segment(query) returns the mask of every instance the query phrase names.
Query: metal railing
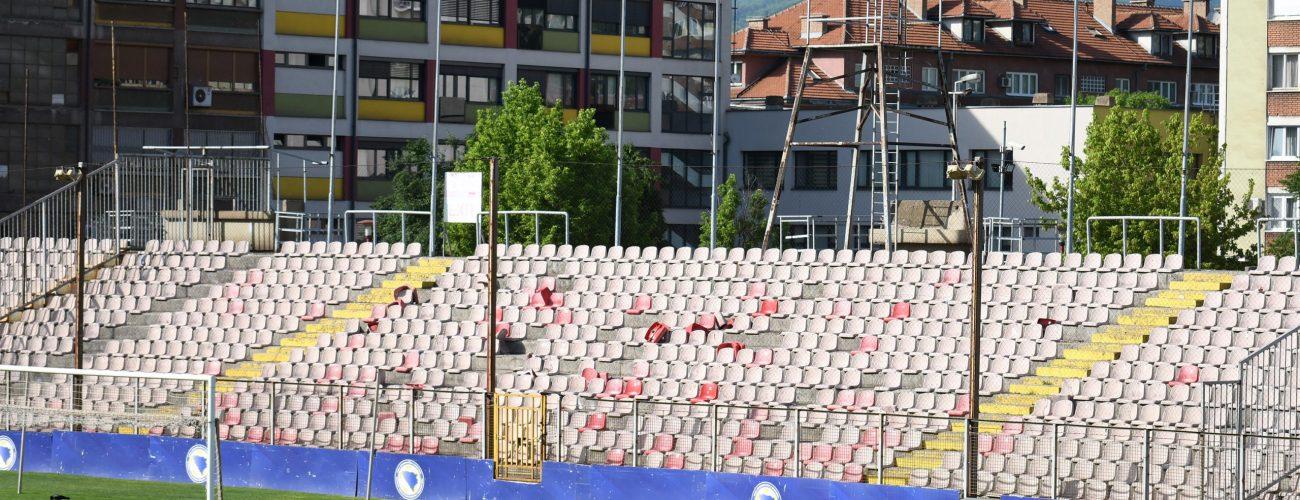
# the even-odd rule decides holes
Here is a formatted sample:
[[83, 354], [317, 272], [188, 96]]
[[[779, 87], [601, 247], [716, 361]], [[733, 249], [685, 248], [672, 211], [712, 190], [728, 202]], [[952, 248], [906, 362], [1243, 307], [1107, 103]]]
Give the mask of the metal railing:
[[[507, 245], [511, 243], [511, 216], [533, 216], [533, 228], [534, 244], [539, 245], [543, 244], [541, 217], [546, 216], [558, 216], [563, 218], [563, 244], [570, 244], [570, 217], [568, 212], [560, 211], [508, 210], [500, 210], [496, 212], [503, 223], [502, 242]], [[485, 218], [489, 216], [489, 212], [479, 212], [475, 222], [476, 244], [484, 244], [483, 228]]]
[[984, 221], [986, 251], [1011, 252], [1059, 252], [1061, 248], [1060, 221], [1055, 219], [1036, 218], [987, 217]]
[[[845, 234], [844, 227], [848, 220], [845, 216], [801, 215], [779, 215], [777, 218], [778, 248], [785, 249], [787, 242], [800, 243], [796, 245], [792, 244], [790, 248], [809, 249], [822, 249], [816, 240], [820, 237], [829, 237], [833, 243], [825, 248], [841, 248], [839, 239]], [[882, 226], [877, 220], [881, 217], [868, 215], [866, 216], [854, 216], [852, 220], [853, 228], [853, 239], [849, 248], [858, 249], [869, 248], [872, 236], [871, 231]], [[831, 224], [832, 228], [829, 233], [819, 232], [817, 227]], [[793, 228], [802, 228], [802, 232], [796, 232]]]
[[[1233, 482], [1239, 498], [1256, 498], [1269, 492], [1281, 482], [1295, 478], [1300, 469], [1300, 417], [1300, 327], [1291, 330], [1247, 356], [1238, 365], [1240, 379], [1205, 385], [1202, 397], [1206, 430], [1233, 434], [1238, 457], [1219, 456], [1213, 474], [1217, 483], [1226, 484]], [[1215, 443], [1225, 447], [1229, 443]]]
[[[1195, 224], [1196, 268], [1201, 268], [1202, 254], [1201, 221], [1199, 217], [1159, 216], [1091, 216], [1086, 221], [1086, 251], [1091, 254], [1093, 243], [1093, 222], [1117, 221], [1121, 224], [1121, 252], [1127, 255], [1129, 246], [1128, 229], [1130, 222], [1156, 222], [1158, 234], [1157, 253], [1161, 255], [1165, 255], [1165, 228], [1166, 222], [1190, 222]], [[1184, 261], [1187, 255], [1183, 255]]]
[[423, 211], [399, 210], [357, 209], [345, 211], [343, 217], [343, 241], [354, 241], [355, 236], [354, 231], [358, 216], [367, 215], [372, 224], [371, 231], [371, 240], [377, 240], [379, 233], [379, 226], [382, 222], [381, 216], [391, 217], [395, 216], [399, 219], [400, 242], [407, 243], [407, 216], [425, 217], [425, 222], [416, 224], [412, 227], [428, 229], [427, 219], [432, 214], [427, 210]]
[[[1290, 233], [1292, 242], [1292, 255], [1300, 255], [1300, 221], [1300, 217], [1264, 217], [1256, 219], [1257, 251], [1257, 259], [1263, 256], [1266, 248], [1265, 231], [1274, 232]], [[1281, 223], [1280, 227], [1277, 223]]]

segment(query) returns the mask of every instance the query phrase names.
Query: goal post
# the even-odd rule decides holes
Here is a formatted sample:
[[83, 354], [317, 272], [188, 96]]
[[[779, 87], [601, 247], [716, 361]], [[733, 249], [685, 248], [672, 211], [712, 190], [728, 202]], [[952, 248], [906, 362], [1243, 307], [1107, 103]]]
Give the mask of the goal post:
[[5, 430], [20, 431], [22, 437], [14, 448], [17, 464], [8, 463], [0, 452], [0, 468], [19, 472], [18, 485], [20, 490], [27, 431], [80, 430], [84, 431], [203, 439], [203, 444], [193, 446], [185, 455], [185, 472], [191, 482], [204, 484], [206, 500], [220, 499], [221, 474], [216, 394], [217, 378], [210, 375], [0, 365], [0, 423]]

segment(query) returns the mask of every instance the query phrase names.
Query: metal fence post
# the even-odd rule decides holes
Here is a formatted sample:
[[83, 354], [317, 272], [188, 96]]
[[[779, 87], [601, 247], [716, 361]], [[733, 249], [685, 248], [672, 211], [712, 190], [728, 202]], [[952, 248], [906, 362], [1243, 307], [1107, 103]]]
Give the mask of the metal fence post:
[[794, 411], [794, 443], [795, 471], [796, 477], [802, 477], [801, 436], [801, 422], [802, 410], [797, 408]]
[[978, 450], [970, 450], [971, 434], [972, 427], [974, 423], [968, 416], [965, 420], [965, 425], [963, 430], [962, 453], [962, 474], [964, 490], [966, 494], [973, 497], [978, 490], [978, 481], [973, 485], [964, 483], [969, 482], [971, 478], [972, 462], [972, 451]]
[[1143, 430], [1143, 444], [1144, 454], [1142, 467], [1143, 471], [1142, 487], [1144, 500], [1149, 500], [1151, 495], [1151, 482], [1150, 478], [1151, 474], [1151, 436], [1152, 432], [1150, 428]]
[[345, 441], [344, 436], [345, 425], [344, 418], [344, 396], [345, 392], [342, 386], [337, 386], [338, 390], [338, 405], [336, 413], [338, 417], [338, 434], [337, 439], [338, 445], [338, 449], [343, 449]]
[[376, 441], [378, 414], [379, 396], [378, 379], [373, 386], [374, 394], [371, 411], [371, 423], [369, 439], [369, 448], [366, 485], [365, 498], [369, 500], [371, 496], [374, 473], [374, 465], [376, 453]]
[[408, 413], [407, 417], [408, 427], [408, 447], [409, 453], [414, 454], [416, 453], [415, 436], [415, 393], [417, 389], [413, 388], [408, 388]]
[[138, 433], [138, 427], [140, 420], [140, 392], [141, 379], [137, 377], [134, 380], [133, 388], [134, 392], [134, 413], [136, 420], [133, 427]]
[[278, 424], [277, 420], [278, 402], [278, 382], [272, 380], [271, 385], [271, 396], [270, 400], [271, 422], [270, 430], [271, 432], [271, 444], [276, 446], [278, 439]]
[[1051, 475], [1051, 494], [1052, 498], [1059, 498], [1059, 483], [1058, 479], [1059, 475], [1059, 453], [1060, 423], [1052, 423], [1051, 455], [1050, 467]]
[[640, 406], [640, 398], [632, 400], [632, 415], [633, 437], [633, 450], [632, 464], [634, 468], [639, 465], [640, 447], [640, 420], [639, 416]]
[[711, 422], [711, 453], [712, 471], [717, 472], [719, 469], [718, 436], [719, 424], [718, 405], [714, 404], [710, 406], [712, 415]]
[[878, 420], [878, 426], [876, 430], [877, 434], [877, 451], [876, 457], [877, 471], [877, 484], [883, 485], [884, 457], [884, 453], [885, 443], [884, 436], [885, 418], [884, 414], [880, 414]]

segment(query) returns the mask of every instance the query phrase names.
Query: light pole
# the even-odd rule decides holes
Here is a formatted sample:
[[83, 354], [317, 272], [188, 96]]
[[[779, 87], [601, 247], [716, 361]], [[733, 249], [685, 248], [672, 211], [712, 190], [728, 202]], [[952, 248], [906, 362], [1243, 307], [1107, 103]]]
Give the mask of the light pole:
[[[1188, 0], [1187, 19], [1188, 19], [1184, 95], [1183, 119], [1180, 182], [1179, 217], [1187, 217], [1188, 187], [1189, 140], [1192, 56], [1194, 37], [1193, 37], [1195, 18], [1194, 0]], [[1180, 256], [1185, 255], [1185, 220], [1180, 219], [1178, 229], [1178, 252]]]
[[1078, 38], [1079, 16], [1079, 0], [1073, 0], [1073, 22], [1071, 72], [1070, 117], [1069, 152], [1069, 163], [1066, 216], [1066, 234], [1065, 253], [1073, 252], [1074, 203], [1076, 170], [1076, 152], [1078, 85]]
[[[954, 81], [950, 92], [952, 103], [951, 107], [952, 113], [951, 117], [954, 144], [959, 144], [958, 138], [959, 132], [957, 125], [957, 111], [959, 103], [959, 97], [973, 94], [973, 88], [966, 88], [962, 89], [961, 87], [967, 84], [971, 84], [982, 79], [981, 73], [970, 73]], [[954, 145], [954, 157], [952, 161], [959, 161], [960, 153]], [[954, 185], [950, 192], [952, 199], [956, 200], [956, 186]]]
[[982, 166], [982, 159], [976, 159], [966, 163], [953, 163], [948, 166], [947, 177], [955, 181], [969, 180], [974, 191], [971, 236], [971, 274], [972, 278], [969, 343], [968, 392], [969, 409], [966, 430], [967, 441], [966, 446], [966, 488], [968, 497], [975, 497], [978, 489], [978, 472], [977, 461], [979, 456], [978, 437], [981, 365], [980, 346], [981, 333], [983, 233], [983, 197], [985, 172]]
[[339, 21], [341, 0], [335, 0], [334, 4], [333, 31], [333, 46], [331, 67], [330, 138], [328, 164], [328, 192], [326, 230], [326, 241], [332, 241], [334, 228], [333, 223], [333, 217], [335, 198], [335, 176], [337, 144], [337, 95], [339, 75], [338, 70], [339, 48]]
[[[75, 167], [55, 169], [55, 180], [74, 182], [76, 195], [75, 208], [76, 265], [75, 288], [76, 325], [73, 334], [73, 367], [79, 370], [83, 368], [83, 349], [85, 322], [85, 231], [86, 212], [85, 193], [85, 162], [78, 162]], [[73, 376], [72, 410], [79, 410], [81, 406], [82, 380], [79, 374]]]

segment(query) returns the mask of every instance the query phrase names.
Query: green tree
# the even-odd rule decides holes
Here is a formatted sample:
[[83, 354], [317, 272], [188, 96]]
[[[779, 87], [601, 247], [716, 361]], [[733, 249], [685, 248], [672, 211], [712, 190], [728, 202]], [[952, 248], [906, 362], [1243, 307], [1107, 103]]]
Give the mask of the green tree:
[[[429, 207], [429, 187], [430, 161], [432, 150], [429, 142], [423, 138], [409, 141], [392, 163], [400, 169], [391, 182], [392, 191], [376, 200], [373, 204], [374, 209], [394, 210], [427, 211]], [[391, 242], [402, 241], [402, 228], [401, 219], [396, 216], [377, 216], [376, 229], [380, 240]], [[408, 216], [405, 224], [407, 242], [418, 242], [426, 246], [428, 242], [428, 217]]]
[[[1295, 236], [1294, 231], [1289, 230], [1278, 235], [1266, 244], [1265, 249], [1266, 253], [1277, 256], [1287, 256], [1295, 254]], [[1281, 180], [1280, 183], [1285, 190], [1293, 196], [1300, 195], [1300, 172], [1293, 172]], [[1290, 228], [1289, 222], [1285, 227]]]
[[[1112, 98], [1113, 106], [1122, 108], [1135, 109], [1166, 109], [1174, 107], [1170, 101], [1155, 91], [1129, 92], [1118, 89], [1113, 89], [1105, 94]], [[1079, 95], [1078, 102], [1082, 105], [1094, 105], [1097, 99], [1096, 95]], [[1068, 103], [1068, 97], [1065, 102]]]
[[[498, 201], [500, 210], [566, 211], [570, 217], [570, 242], [574, 244], [611, 244], [613, 236], [617, 152], [605, 129], [595, 124], [593, 109], [580, 110], [576, 117], [566, 121], [559, 106], [546, 106], [538, 85], [519, 82], [506, 87], [501, 108], [478, 111], [473, 132], [465, 140], [465, 152], [448, 169], [457, 172], [484, 172], [484, 202], [486, 207], [489, 158], [498, 158]], [[623, 245], [651, 245], [660, 243], [665, 227], [657, 190], [658, 176], [644, 156], [631, 146], [624, 146], [622, 241]], [[376, 207], [388, 208], [409, 207], [427, 211], [429, 185], [428, 164], [417, 170], [395, 176], [392, 193], [376, 201]], [[535, 226], [532, 216], [511, 218], [511, 242], [533, 242], [536, 226], [544, 243], [564, 242], [563, 220], [558, 217], [542, 217]], [[475, 227], [471, 224], [444, 224], [445, 253], [458, 256], [472, 252], [475, 246]], [[381, 224], [381, 235], [388, 239], [391, 224]], [[422, 154], [409, 147], [413, 156]], [[427, 156], [427, 142], [422, 153]]]
[[[1181, 115], [1174, 115], [1162, 124], [1164, 134], [1151, 122], [1150, 113], [1145, 107], [1151, 104], [1150, 99], [1138, 99], [1115, 107], [1103, 118], [1089, 125], [1083, 151], [1088, 159], [1076, 159], [1074, 238], [1080, 250], [1084, 245], [1087, 218], [1102, 215], [1178, 215], [1181, 165]], [[1229, 175], [1221, 172], [1224, 149], [1217, 142], [1217, 126], [1199, 113], [1191, 118], [1190, 135], [1192, 150], [1210, 151], [1189, 166], [1188, 195], [1188, 215], [1200, 218], [1204, 265], [1220, 268], [1238, 266], [1244, 253], [1235, 242], [1252, 229], [1254, 211], [1249, 208], [1247, 195], [1235, 201], [1228, 187]], [[1028, 173], [1033, 202], [1043, 210], [1056, 213], [1064, 220], [1066, 212], [1067, 188], [1062, 179], [1054, 179], [1049, 183]], [[1154, 222], [1129, 223], [1129, 252], [1156, 253], [1161, 236]], [[1117, 252], [1121, 250], [1121, 226], [1117, 223], [1093, 224], [1093, 252]], [[1176, 251], [1177, 223], [1167, 223], [1164, 236], [1166, 253]], [[1189, 259], [1195, 255], [1195, 228], [1189, 224], [1187, 246]], [[1063, 148], [1061, 164], [1069, 170], [1069, 150]]]
[[[747, 200], [742, 207], [740, 191], [736, 187], [737, 182], [735, 174], [730, 174], [725, 182], [719, 185], [717, 213], [718, 223], [717, 235], [720, 247], [757, 247], [761, 242], [762, 231], [764, 227], [768, 200], [761, 189], [750, 192]], [[701, 230], [700, 234], [701, 246], [710, 246], [710, 218], [708, 212], [702, 212], [701, 217]]]

